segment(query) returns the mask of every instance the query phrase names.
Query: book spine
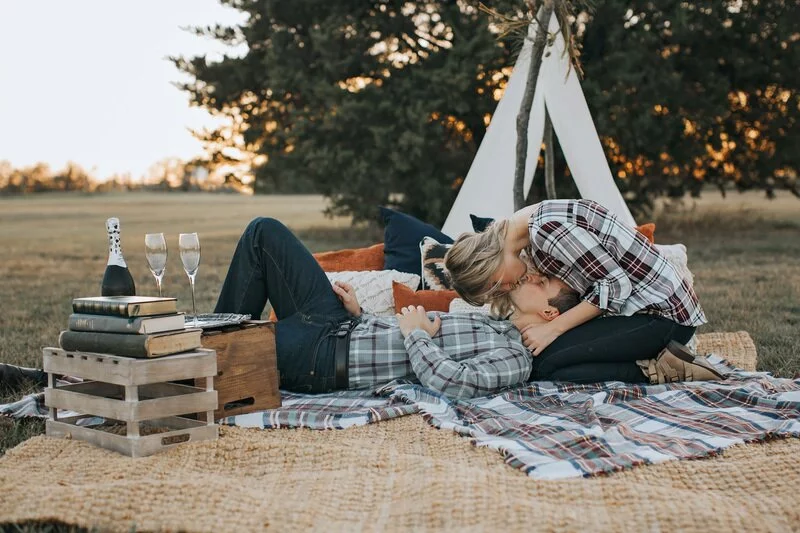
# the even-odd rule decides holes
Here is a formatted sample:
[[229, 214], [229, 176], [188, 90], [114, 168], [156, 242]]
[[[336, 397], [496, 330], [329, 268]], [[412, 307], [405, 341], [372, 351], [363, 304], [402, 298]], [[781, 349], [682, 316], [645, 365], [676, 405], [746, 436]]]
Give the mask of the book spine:
[[62, 331], [59, 337], [59, 344], [62, 349], [69, 351], [89, 352], [140, 358], [148, 357], [147, 345], [149, 337], [145, 335], [134, 335], [110, 333], [73, 331]]
[[139, 318], [132, 318], [128, 319], [120, 317], [85, 314], [73, 314], [69, 316], [68, 329], [72, 331], [89, 331], [115, 333], [138, 334], [144, 333], [143, 328], [143, 319]]
[[101, 301], [95, 301], [89, 300], [77, 301], [73, 300], [73, 313], [80, 313], [100, 315], [108, 315], [124, 317], [128, 317], [128, 305], [125, 303], [120, 303]]

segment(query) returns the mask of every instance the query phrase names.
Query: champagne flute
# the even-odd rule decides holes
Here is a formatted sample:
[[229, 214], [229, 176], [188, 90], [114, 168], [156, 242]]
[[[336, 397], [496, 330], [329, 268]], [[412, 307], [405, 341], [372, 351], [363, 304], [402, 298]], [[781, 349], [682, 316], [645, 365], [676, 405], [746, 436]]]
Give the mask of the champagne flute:
[[150, 270], [156, 280], [159, 296], [162, 297], [162, 281], [164, 276], [167, 259], [167, 244], [163, 233], [151, 233], [145, 235], [145, 247], [146, 259]]
[[195, 279], [200, 261], [200, 245], [197, 233], [183, 233], [179, 235], [179, 248], [181, 260], [185, 271], [190, 280], [192, 293], [193, 326], [197, 326], [197, 318], [195, 298]]

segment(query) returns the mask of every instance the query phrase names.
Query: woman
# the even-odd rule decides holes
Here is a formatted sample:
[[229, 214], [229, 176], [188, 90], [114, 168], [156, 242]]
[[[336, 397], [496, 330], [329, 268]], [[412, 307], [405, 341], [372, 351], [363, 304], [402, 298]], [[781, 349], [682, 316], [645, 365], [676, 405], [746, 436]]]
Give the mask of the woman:
[[[596, 202], [585, 200], [552, 200], [533, 205], [517, 212], [509, 219], [495, 222], [483, 233], [461, 235], [447, 254], [445, 263], [457, 292], [472, 305], [513, 301], [512, 291], [523, 283], [531, 284], [526, 293], [554, 299], [565, 289], [554, 281], [560, 280], [580, 294], [582, 302], [544, 323], [531, 323], [518, 316], [516, 321], [526, 345], [535, 356], [532, 379], [556, 379], [579, 382], [618, 380], [636, 382], [646, 378], [653, 382], [724, 378], [703, 358], [694, 356], [682, 346], [706, 320], [693, 289], [646, 238]], [[525, 249], [536, 272], [531, 274], [519, 255]]]

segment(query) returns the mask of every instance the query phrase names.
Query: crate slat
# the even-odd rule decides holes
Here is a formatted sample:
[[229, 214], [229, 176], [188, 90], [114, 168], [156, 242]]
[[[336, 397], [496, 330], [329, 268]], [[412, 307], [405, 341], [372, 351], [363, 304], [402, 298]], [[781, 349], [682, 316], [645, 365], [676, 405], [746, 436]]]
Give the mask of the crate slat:
[[[129, 437], [83, 426], [79, 426], [62, 421], [48, 420], [46, 424], [46, 435], [58, 438], [74, 438], [132, 457], [144, 457], [177, 446], [186, 442], [196, 442], [216, 439], [218, 435], [218, 426], [214, 424], [210, 425], [186, 419], [181, 419], [180, 428], [170, 431], [143, 436]], [[165, 427], [174, 427], [175, 422], [164, 422]]]
[[194, 351], [149, 359], [136, 359], [112, 355], [80, 352], [68, 352], [58, 348], [44, 348], [43, 355], [45, 372], [75, 376], [93, 380], [121, 385], [138, 385], [211, 376], [216, 375], [216, 355], [214, 350], [200, 349]]
[[97, 382], [87, 382], [55, 388], [45, 388], [45, 405], [52, 408], [70, 410], [123, 421], [140, 421], [177, 415], [217, 409], [217, 392], [184, 385], [165, 383], [139, 386], [139, 401], [125, 401], [123, 387]]

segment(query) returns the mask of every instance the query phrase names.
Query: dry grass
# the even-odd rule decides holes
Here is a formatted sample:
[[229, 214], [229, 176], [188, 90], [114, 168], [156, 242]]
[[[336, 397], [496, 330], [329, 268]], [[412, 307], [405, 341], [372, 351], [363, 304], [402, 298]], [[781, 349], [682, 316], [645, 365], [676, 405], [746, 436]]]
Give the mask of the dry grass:
[[[321, 215], [323, 199], [308, 196], [252, 197], [191, 194], [131, 194], [88, 196], [56, 194], [14, 199], [0, 199], [0, 280], [0, 300], [4, 306], [0, 318], [0, 362], [40, 367], [42, 346], [55, 345], [59, 331], [65, 327], [72, 297], [98, 294], [106, 258], [104, 219], [109, 216], [120, 216], [124, 251], [140, 294], [152, 294], [156, 289], [143, 257], [143, 236], [145, 232], [165, 231], [170, 249], [164, 293], [178, 296], [181, 310], [191, 310], [189, 286], [177, 254], [177, 233], [192, 231], [199, 232], [203, 251], [198, 280], [198, 310], [211, 311], [238, 236], [249, 220], [257, 216], [274, 216], [296, 230], [313, 251], [371, 244], [381, 239], [374, 231], [350, 229], [348, 219], [328, 220]], [[672, 205], [656, 217], [658, 243], [685, 242], [699, 293], [711, 323], [700, 331], [748, 330], [757, 343], [760, 368], [787, 377], [800, 370], [800, 337], [797, 332], [800, 312], [800, 200], [782, 196], [770, 203], [756, 194], [736, 195], [724, 202], [711, 193], [701, 201], [684, 205], [680, 212]], [[43, 430], [41, 422], [0, 423], [0, 452]], [[16, 399], [23, 391], [0, 394], [0, 402]]]

